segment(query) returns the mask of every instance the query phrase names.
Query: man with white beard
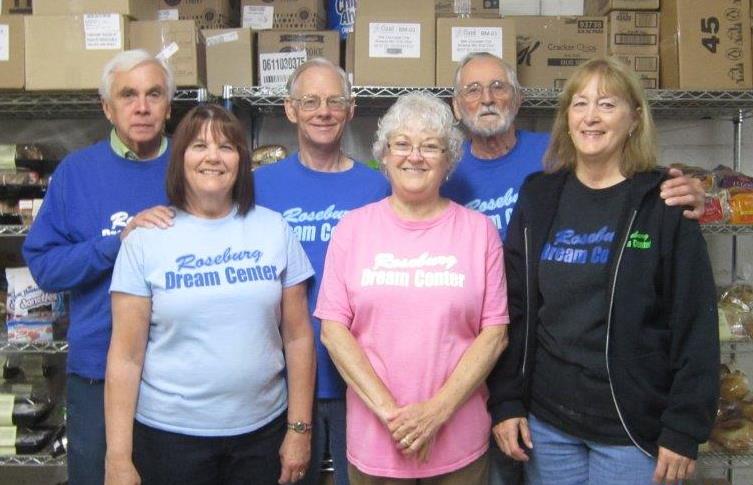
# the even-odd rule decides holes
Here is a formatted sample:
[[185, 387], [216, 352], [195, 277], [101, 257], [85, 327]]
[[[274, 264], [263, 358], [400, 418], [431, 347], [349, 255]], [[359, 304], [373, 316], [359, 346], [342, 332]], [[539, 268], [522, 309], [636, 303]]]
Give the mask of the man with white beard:
[[[509, 220], [518, 197], [519, 188], [529, 174], [543, 169], [542, 160], [549, 141], [549, 133], [537, 133], [516, 129], [515, 120], [522, 102], [522, 92], [514, 69], [503, 60], [489, 53], [471, 53], [462, 60], [455, 77], [453, 105], [454, 113], [466, 129], [469, 139], [465, 144], [463, 156], [449, 179], [442, 187], [442, 195], [470, 208], [480, 211], [491, 218], [504, 241]], [[674, 177], [664, 182], [661, 193], [667, 204], [693, 206], [685, 212], [686, 217], [697, 219], [703, 213], [704, 193], [699, 181], [682, 175], [681, 171], [672, 168], [670, 175]]]
[[[542, 161], [549, 142], [549, 133], [537, 133], [516, 129], [514, 123], [522, 101], [522, 92], [514, 69], [503, 60], [489, 53], [474, 53], [464, 57], [455, 75], [453, 106], [455, 115], [465, 127], [469, 140], [465, 142], [463, 156], [449, 179], [441, 188], [442, 195], [462, 205], [479, 211], [491, 218], [504, 240], [511, 215], [517, 200], [520, 187], [527, 176], [543, 169]], [[494, 390], [495, 368], [487, 380], [490, 384], [489, 409], [492, 417], [493, 433], [490, 449], [489, 485], [516, 485], [523, 482], [521, 463], [508, 458], [495, 443], [501, 419], [496, 411]], [[683, 176], [680, 170], [670, 169], [671, 178], [662, 183], [660, 195], [668, 205], [692, 206], [683, 212], [686, 217], [696, 219], [702, 216], [705, 196], [699, 180]]]

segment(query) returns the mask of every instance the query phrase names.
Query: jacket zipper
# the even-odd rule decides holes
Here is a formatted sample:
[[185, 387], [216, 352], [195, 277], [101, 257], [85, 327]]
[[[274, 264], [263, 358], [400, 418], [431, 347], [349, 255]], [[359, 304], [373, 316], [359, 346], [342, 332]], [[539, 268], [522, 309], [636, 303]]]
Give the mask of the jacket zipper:
[[526, 270], [525, 272], [526, 276], [525, 282], [526, 302], [526, 314], [524, 348], [523, 363], [521, 372], [521, 376], [525, 375], [527, 361], [529, 334], [531, 311], [530, 281], [529, 260], [528, 231], [527, 225], [524, 229], [525, 266]]
[[631, 442], [647, 456], [652, 457], [652, 455], [640, 446], [629, 430], [625, 422], [617, 401], [613, 386], [609, 360], [609, 352], [610, 332], [614, 302], [614, 298], [617, 278], [622, 257], [634, 222], [637, 215], [637, 209], [634, 209], [626, 232], [620, 248], [620, 252], [616, 263], [614, 275], [612, 282], [610, 296], [607, 321], [605, 355], [607, 373], [611, 394], [619, 419]]

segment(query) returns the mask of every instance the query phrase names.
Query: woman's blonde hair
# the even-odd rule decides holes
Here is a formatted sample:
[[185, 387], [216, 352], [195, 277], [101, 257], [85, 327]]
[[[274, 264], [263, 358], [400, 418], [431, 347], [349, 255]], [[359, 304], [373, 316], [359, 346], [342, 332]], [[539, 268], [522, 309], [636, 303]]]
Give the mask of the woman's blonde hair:
[[624, 145], [620, 169], [624, 177], [629, 177], [636, 173], [650, 170], [656, 166], [656, 131], [646, 96], [640, 81], [632, 70], [618, 59], [613, 57], [592, 59], [581, 65], [569, 78], [559, 96], [558, 107], [553, 127], [551, 140], [544, 159], [544, 167], [547, 172], [554, 172], [563, 169], [573, 170], [576, 162], [576, 151], [570, 135], [568, 123], [568, 112], [573, 96], [582, 89], [595, 76], [599, 78], [599, 92], [623, 98], [629, 105], [635, 115], [636, 126], [630, 133]]

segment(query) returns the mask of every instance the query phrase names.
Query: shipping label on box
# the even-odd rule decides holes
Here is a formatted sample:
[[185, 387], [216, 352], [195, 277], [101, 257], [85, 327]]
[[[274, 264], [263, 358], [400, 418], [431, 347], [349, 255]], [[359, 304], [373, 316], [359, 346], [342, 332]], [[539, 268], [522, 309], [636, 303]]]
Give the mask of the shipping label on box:
[[259, 85], [266, 87], [285, 87], [289, 77], [295, 70], [299, 66], [307, 61], [308, 57], [305, 50], [297, 50], [299, 51], [259, 54]]
[[273, 28], [274, 24], [274, 7], [268, 6], [247, 5], [243, 6], [242, 21], [242, 28], [250, 28], [254, 30], [268, 30]]
[[606, 55], [607, 45], [606, 17], [563, 17], [521, 16], [514, 18], [517, 40], [518, 78], [522, 86], [529, 87], [561, 88], [571, 73], [581, 64], [594, 57]]
[[376, 58], [421, 58], [421, 25], [417, 23], [387, 23], [375, 22], [369, 24], [369, 57]]
[[616, 57], [633, 69], [640, 79], [644, 89], [658, 89], [659, 85], [660, 59], [658, 55], [617, 55]]
[[[468, 0], [470, 10], [469, 14], [476, 16], [494, 16], [498, 17], [500, 14], [500, 0]], [[435, 0], [435, 7], [436, 15], [440, 16], [449, 15], [455, 15], [455, 0]], [[508, 2], [503, 0], [503, 5]]]
[[663, 0], [660, 19], [662, 36], [660, 46], [662, 87], [670, 89], [750, 89], [753, 85], [753, 67], [751, 63], [751, 31], [749, 3], [738, 0]]
[[614, 11], [609, 14], [609, 54], [636, 54], [657, 55], [659, 51], [659, 13], [642, 11]]
[[503, 0], [500, 9], [501, 16], [527, 16], [531, 15], [536, 16], [541, 15], [540, 1], [522, 0]]
[[123, 44], [123, 33], [120, 28], [120, 16], [116, 14], [84, 14], [84, 26], [85, 48], [88, 50], [113, 50], [120, 49]]
[[660, 0], [584, 0], [584, 14], [588, 16], [603, 16], [614, 10], [658, 10], [660, 7]]
[[[281, 82], [281, 76], [290, 74], [299, 65], [293, 62], [301, 57], [289, 56], [265, 56], [269, 54], [276, 54], [302, 51], [306, 53], [304, 60], [316, 57], [324, 57], [336, 65], [340, 65], [340, 40], [338, 31], [313, 31], [309, 32], [289, 31], [274, 31], [259, 31], [258, 36], [259, 68], [260, 82], [265, 81], [268, 85]], [[261, 79], [264, 72], [268, 79]]]
[[160, 9], [158, 12], [158, 16], [157, 20], [164, 21], [175, 21], [179, 20], [179, 9]]
[[8, 24], [4, 24], [0, 23], [0, 62], [6, 62], [10, 60], [10, 29]]
[[[245, 16], [247, 6], [256, 6], [271, 7], [273, 10], [273, 28], [283, 30], [323, 30], [326, 26], [326, 4], [325, 0], [242, 0], [242, 8]], [[244, 26], [249, 27], [250, 23], [244, 24]]]
[[515, 27], [512, 20], [499, 18], [437, 18], [436, 33], [437, 31], [436, 82], [437, 86], [453, 86], [455, 70], [464, 57], [471, 53], [478, 52], [488, 52], [506, 60], [514, 67], [516, 63], [516, 44]]

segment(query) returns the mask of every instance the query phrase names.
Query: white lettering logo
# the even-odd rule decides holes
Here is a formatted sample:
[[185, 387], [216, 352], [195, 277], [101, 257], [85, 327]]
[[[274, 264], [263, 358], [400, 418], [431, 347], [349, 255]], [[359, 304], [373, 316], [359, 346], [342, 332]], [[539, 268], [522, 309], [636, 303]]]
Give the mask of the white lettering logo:
[[120, 211], [115, 213], [110, 216], [111, 228], [102, 229], [101, 234], [103, 236], [110, 236], [118, 234], [125, 228], [132, 218], [128, 214], [126, 211]]

